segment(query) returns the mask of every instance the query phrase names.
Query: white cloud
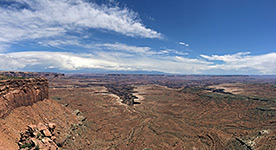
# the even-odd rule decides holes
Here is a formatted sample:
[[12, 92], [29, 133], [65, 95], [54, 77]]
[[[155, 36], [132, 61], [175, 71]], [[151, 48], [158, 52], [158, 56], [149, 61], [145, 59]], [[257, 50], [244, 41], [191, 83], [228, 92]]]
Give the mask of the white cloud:
[[250, 55], [249, 56], [250, 52], [242, 52], [232, 55], [214, 55], [210, 56], [202, 55], [200, 56], [210, 61], [221, 61], [224, 63], [210, 66], [208, 67], [211, 69], [232, 70], [236, 71], [237, 72], [241, 71], [254, 70], [256, 74], [276, 74], [276, 53], [272, 53], [260, 55]]
[[137, 17], [138, 15], [134, 12], [126, 8], [120, 8], [116, 6], [111, 7], [106, 5], [99, 5], [82, 0], [32, 0], [15, 0], [16, 4], [25, 6], [29, 9], [20, 9], [15, 5], [12, 7], [0, 6], [0, 42], [5, 43], [27, 39], [32, 39], [62, 36], [66, 35], [69, 31], [78, 31], [84, 34], [86, 33], [81, 31], [89, 28], [98, 29], [102, 29], [119, 33], [127, 36], [147, 38], [161, 38], [161, 34], [144, 26]]
[[182, 62], [190, 63], [197, 64], [214, 64], [212, 62], [204, 61], [206, 60], [194, 59], [189, 58], [178, 56], [173, 57], [175, 58], [175, 60]]
[[190, 54], [186, 52], [182, 52], [174, 49], [166, 49], [164, 50], [159, 53], [164, 54], [170, 53], [171, 54], [183, 56], [184, 55], [188, 55]]
[[[231, 73], [232, 74], [276, 74], [276, 53], [272, 53], [253, 56], [248, 53], [239, 53], [232, 55], [213, 55], [209, 56], [205, 55], [201, 55], [202, 58], [195, 58], [193, 59], [181, 56], [175, 56], [153, 55], [152, 56], [142, 55], [138, 56], [129, 54], [124, 52], [114, 51], [107, 52], [105, 51], [101, 51], [93, 53], [86, 53], [78, 54], [66, 52], [49, 52], [30, 51], [26, 52], [20, 52], [0, 54], [0, 70], [25, 70], [29, 68], [34, 68], [39, 70], [47, 68], [49, 69], [53, 68], [61, 70], [71, 70], [94, 69], [114, 70], [121, 71], [159, 71], [169, 73], [198, 74], [202, 73], [215, 74], [219, 72], [227, 74]], [[217, 61], [222, 61], [222, 63], [218, 63]], [[8, 61], [10, 65], [6, 65]]]
[[239, 60], [243, 58], [247, 55], [251, 53], [249, 52], [241, 52], [231, 55], [221, 55], [223, 56], [215, 55], [210, 56], [204, 55], [200, 55], [200, 56], [209, 60], [219, 60], [227, 62], [233, 62], [237, 60]]
[[119, 64], [105, 60], [97, 58], [95, 56], [88, 54], [77, 54], [65, 52], [41, 52], [34, 51], [30, 52], [22, 52], [10, 53], [2, 56], [4, 56], [12, 59], [16, 64], [21, 63], [21, 69], [22, 67], [31, 66], [41, 66], [41, 68], [46, 68], [44, 67], [48, 66], [48, 68], [58, 68], [62, 70], [76, 70], [84, 68], [102, 68], [118, 70], [118, 69], [122, 69], [124, 68], [120, 68]]
[[46, 52], [31, 51], [27, 52], [20, 52], [1, 54], [0, 56], [0, 60], [11, 61], [13, 65], [6, 66], [5, 63], [0, 63], [0, 70], [14, 70], [18, 69], [23, 70], [26, 68], [32, 68], [36, 67], [36, 69], [53, 68], [57, 68], [61, 70], [79, 70], [88, 68], [95, 69], [116, 70], [133, 71], [137, 70], [152, 71], [159, 71], [171, 73], [200, 73], [199, 70], [205, 69], [206, 63], [203, 61], [197, 61], [193, 59], [184, 59], [172, 57], [167, 56], [167, 57], [160, 56], [156, 57], [140, 56], [125, 55], [125, 53], [109, 52], [99, 52], [95, 54], [77, 54], [65, 52]]
[[179, 55], [183, 56], [184, 55], [188, 55], [188, 53], [179, 51], [174, 49], [154, 50], [152, 48], [145, 46], [137, 46], [129, 45], [122, 43], [117, 43], [119, 42], [113, 43], [97, 43], [87, 44], [82, 42], [77, 39], [71, 38], [73, 39], [55, 40], [51, 40], [41, 41], [37, 43], [44, 46], [52, 47], [56, 47], [62, 49], [67, 49], [69, 48], [64, 48], [64, 46], [76, 46], [82, 48], [84, 48], [89, 51], [115, 51], [123, 53], [126, 55], [134, 54], [139, 55], [162, 55], [166, 54]]
[[[16, 70], [21, 69], [25, 67], [25, 63], [29, 63], [28, 62], [24, 62], [23, 60], [23, 62], [17, 59], [13, 58], [8, 55], [4, 54], [0, 54], [0, 70]], [[7, 64], [8, 62], [8, 66]]]
[[109, 43], [106, 43], [102, 44], [97, 44], [94, 46], [102, 47], [103, 49], [114, 50], [119, 50], [127, 52], [136, 53], [144, 54], [151, 53], [150, 50], [152, 49], [149, 47], [142, 47], [132, 46], [120, 43], [115, 43], [113, 44]]
[[189, 44], [183, 42], [179, 42], [180, 45], [185, 45], [183, 46], [189, 47]]
[[52, 47], [61, 47], [66, 45], [66, 46], [70, 45], [83, 47], [85, 45], [82, 45], [79, 41], [74, 39], [70, 39], [70, 40], [65, 39], [63, 40], [52, 40], [42, 41], [38, 42], [38, 44], [49, 47], [49, 46]]
[[120, 43], [116, 42], [118, 43], [112, 43], [96, 44], [88, 46], [89, 45], [83, 45], [87, 48], [95, 48], [104, 50], [121, 51], [127, 53], [132, 53], [137, 55], [137, 54], [150, 56], [151, 55], [161, 55], [168, 54], [175, 55], [179, 55], [184, 56], [182, 55], [187, 55], [189, 54], [185, 52], [181, 52], [177, 50], [173, 49], [155, 50], [152, 49], [152, 48], [145, 46], [143, 47], [127, 45], [127, 44]]
[[44, 46], [52, 47], [56, 47], [62, 49], [63, 49], [63, 46], [69, 46], [67, 45], [73, 46], [77, 46], [89, 50], [93, 49], [93, 51], [97, 50], [98, 51], [104, 51], [108, 50], [109, 51], [116, 51], [120, 52], [129, 53], [143, 54], [145, 55], [159, 53], [157, 52], [153, 52], [150, 47], [145, 47], [147, 46], [142, 47], [129, 45], [121, 43], [115, 42], [117, 43], [103, 43], [89, 44], [83, 43], [80, 41], [76, 39], [66, 39], [62, 40], [53, 40], [41, 41], [37, 43]]

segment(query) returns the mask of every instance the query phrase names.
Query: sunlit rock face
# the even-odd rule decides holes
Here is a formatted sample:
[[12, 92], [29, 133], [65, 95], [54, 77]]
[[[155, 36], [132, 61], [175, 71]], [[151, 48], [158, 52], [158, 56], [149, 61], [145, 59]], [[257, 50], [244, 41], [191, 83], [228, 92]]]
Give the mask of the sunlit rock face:
[[15, 108], [22, 106], [29, 106], [36, 102], [41, 101], [45, 99], [48, 99], [48, 83], [47, 79], [40, 78], [34, 79], [35, 78], [32, 78], [28, 79], [18, 79], [4, 80], [0, 81], [0, 117], [4, 117], [6, 115], [12, 110]]

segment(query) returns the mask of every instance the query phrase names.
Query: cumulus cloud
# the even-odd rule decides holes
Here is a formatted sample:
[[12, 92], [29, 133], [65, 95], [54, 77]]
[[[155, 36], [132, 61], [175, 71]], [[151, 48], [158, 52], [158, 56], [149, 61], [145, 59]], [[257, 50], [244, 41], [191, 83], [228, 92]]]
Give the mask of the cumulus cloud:
[[[20, 52], [5, 54], [0, 55], [1, 58], [5, 58], [10, 59], [16, 64], [22, 64], [17, 67], [19, 68], [23, 68], [27, 66], [39, 66], [42, 68], [46, 68], [48, 65], [48, 68], [58, 68], [61, 70], [78, 70], [84, 68], [102, 68], [111, 69], [111, 68], [115, 70], [122, 69], [117, 63], [108, 61], [106, 60], [99, 59], [92, 55], [88, 54], [77, 54], [65, 52], [45, 52], [32, 51], [30, 52]], [[3, 66], [5, 65], [1, 65], [1, 69]]]
[[88, 68], [93, 69], [117, 70], [128, 71], [144, 70], [145, 71], [159, 71], [171, 73], [199, 73], [199, 69], [204, 69], [206, 64], [204, 61], [198, 61], [191, 59], [184, 59], [166, 56], [166, 57], [161, 56], [153, 57], [142, 56], [138, 57], [134, 56], [128, 56], [123, 53], [109, 52], [100, 52], [93, 54], [87, 53], [79, 54], [64, 52], [46, 52], [31, 51], [27, 52], [20, 52], [1, 54], [0, 59], [2, 61], [8, 61], [13, 63], [7, 66], [4, 62], [0, 64], [1, 70], [25, 70], [23, 69], [34, 66], [41, 67], [36, 69], [55, 68], [62, 70], [79, 70]]
[[[159, 71], [169, 73], [179, 73], [190, 74], [211, 73], [215, 74], [219, 71], [224, 70], [224, 72], [230, 72], [233, 74], [238, 74], [241, 72], [246, 75], [250, 69], [250, 74], [276, 74], [276, 53], [272, 53], [260, 55], [251, 55], [248, 53], [239, 53], [231, 55], [213, 55], [209, 56], [205, 55], [201, 55], [201, 58], [189, 58], [182, 56], [166, 56], [162, 55], [146, 56], [129, 55], [123, 52], [109, 51], [111, 52], [102, 51], [94, 53], [84, 53], [80, 54], [65, 52], [49, 52], [29, 51], [27, 52], [20, 52], [0, 54], [0, 70], [23, 70], [27, 68], [31, 68], [36, 67], [36, 70], [48, 68], [48, 69], [55, 68], [66, 71], [72, 70], [93, 69], [115, 70], [122, 71]], [[217, 63], [217, 61], [222, 61], [222, 63]], [[9, 65], [5, 64], [9, 61]]]
[[205, 55], [200, 55], [200, 56], [209, 60], [220, 60], [226, 62], [234, 62], [238, 60], [240, 60], [247, 56], [247, 55], [251, 53], [249, 52], [241, 52], [231, 55], [220, 55], [222, 56], [218, 55], [213, 55], [209, 56]]
[[189, 47], [189, 44], [183, 42], [179, 42], [179, 44], [184, 46]]
[[251, 70], [255, 70], [255, 74], [276, 74], [276, 53], [272, 53], [260, 55], [250, 55], [249, 56], [250, 52], [242, 52], [231, 55], [213, 55], [209, 56], [205, 55], [201, 55], [201, 57], [206, 59], [210, 61], [222, 61], [222, 64], [220, 64], [214, 63], [216, 64], [208, 67], [211, 69], [230, 70], [234, 70], [235, 72]]
[[0, 6], [0, 42], [5, 43], [27, 39], [32, 39], [62, 36], [66, 35], [69, 31], [76, 31], [81, 32], [89, 28], [105, 30], [120, 33], [120, 34], [132, 37], [153, 38], [161, 38], [161, 34], [144, 26], [138, 18], [138, 14], [126, 8], [121, 8], [117, 6], [98, 5], [94, 3], [81, 0], [40, 0], [12, 0], [5, 2], [9, 4]]
[[[18, 60], [8, 55], [4, 54], [0, 54], [0, 70], [16, 70], [24, 68], [26, 65], [24, 64], [29, 63], [24, 61]], [[9, 63], [7, 66], [7, 62]]]

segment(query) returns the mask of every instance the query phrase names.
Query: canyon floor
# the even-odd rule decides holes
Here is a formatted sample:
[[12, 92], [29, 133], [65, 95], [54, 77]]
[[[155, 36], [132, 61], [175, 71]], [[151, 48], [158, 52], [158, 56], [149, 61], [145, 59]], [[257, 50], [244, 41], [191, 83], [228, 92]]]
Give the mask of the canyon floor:
[[238, 76], [216, 77], [218, 76], [175, 76], [119, 75], [82, 75], [67, 76], [50, 80], [49, 97], [71, 110], [79, 110], [84, 117], [83, 127], [75, 129], [70, 133], [74, 138], [62, 147], [69, 149], [73, 146], [80, 149], [143, 149], [162, 150], [173, 149], [177, 150], [188, 149], [256, 149], [269, 149], [274, 150], [276, 146], [276, 82], [275, 78], [257, 78]]

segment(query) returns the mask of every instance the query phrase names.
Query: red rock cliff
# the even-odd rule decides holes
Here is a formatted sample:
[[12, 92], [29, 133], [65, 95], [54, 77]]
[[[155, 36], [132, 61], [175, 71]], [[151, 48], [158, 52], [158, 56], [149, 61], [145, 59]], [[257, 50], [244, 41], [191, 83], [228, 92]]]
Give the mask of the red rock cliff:
[[51, 79], [58, 78], [66, 75], [64, 74], [59, 73], [47, 72], [27, 72], [11, 71], [0, 71], [0, 75], [11, 77], [16, 77], [31, 78], [44, 78]]
[[4, 80], [0, 81], [0, 116], [1, 118], [8, 114], [9, 112], [15, 108], [22, 106], [28, 106], [38, 101], [41, 101], [45, 99], [48, 99], [48, 83], [47, 79], [41, 78], [37, 79], [27, 79], [17, 80], [19, 79], [13, 80]]

